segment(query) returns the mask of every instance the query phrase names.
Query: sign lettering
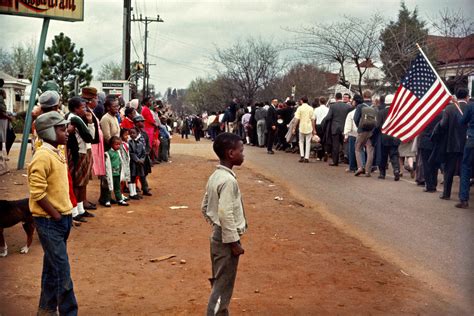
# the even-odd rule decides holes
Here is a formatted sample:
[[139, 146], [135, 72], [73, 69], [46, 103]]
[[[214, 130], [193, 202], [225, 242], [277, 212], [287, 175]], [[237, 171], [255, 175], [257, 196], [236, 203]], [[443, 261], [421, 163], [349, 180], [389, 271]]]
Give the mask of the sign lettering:
[[0, 14], [18, 15], [43, 18], [47, 17], [54, 19], [72, 21], [83, 21], [84, 11], [84, 0], [0, 0]]

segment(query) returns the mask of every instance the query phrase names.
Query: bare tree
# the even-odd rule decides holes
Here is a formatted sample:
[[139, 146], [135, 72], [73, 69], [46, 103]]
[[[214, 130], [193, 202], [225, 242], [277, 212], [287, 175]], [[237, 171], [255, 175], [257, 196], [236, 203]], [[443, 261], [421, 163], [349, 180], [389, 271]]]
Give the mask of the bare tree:
[[35, 57], [36, 47], [35, 42], [32, 40], [28, 42], [23, 42], [14, 44], [9, 51], [0, 48], [0, 69], [3, 71], [16, 78], [23, 78], [31, 80], [33, 76], [34, 69], [36, 56]]
[[216, 48], [216, 54], [210, 58], [218, 65], [218, 69], [223, 69], [218, 72], [220, 76], [231, 79], [239, 88], [240, 97], [246, 102], [252, 102], [258, 91], [265, 88], [284, 68], [284, 62], [280, 61], [279, 51], [271, 42], [267, 42], [260, 39], [248, 38], [245, 40], [236, 42], [234, 45], [227, 49]]
[[380, 30], [384, 22], [382, 17], [378, 14], [374, 14], [370, 19], [365, 20], [349, 16], [346, 16], [343, 21], [329, 24], [319, 24], [311, 26], [302, 27], [298, 29], [290, 29], [289, 31], [296, 34], [296, 48], [301, 52], [303, 57], [311, 59], [316, 59], [331, 65], [336, 64], [339, 68], [339, 83], [348, 88], [352, 85], [348, 79], [347, 66], [355, 66], [358, 74], [357, 87], [361, 93], [363, 78], [367, 68], [360, 66], [364, 61], [375, 60], [378, 54], [380, 44], [379, 39]]
[[102, 65], [99, 72], [97, 76], [97, 80], [121, 80], [122, 78], [122, 64], [116, 61], [110, 61], [110, 62], [102, 64]]
[[[474, 49], [470, 43], [469, 37], [472, 37], [474, 32], [474, 22], [470, 17], [466, 17], [461, 10], [456, 11], [451, 9], [446, 8], [439, 11], [438, 14], [430, 18], [432, 29], [443, 38], [429, 36], [427, 44], [433, 49], [438, 61], [437, 67], [440, 73], [446, 79], [446, 84], [453, 92], [459, 87], [463, 87], [467, 86], [467, 75], [473, 71], [472, 67], [466, 62], [471, 58], [468, 52]], [[445, 52], [449, 52], [448, 56]]]
[[313, 64], [298, 63], [294, 65], [283, 75], [275, 80], [264, 90], [258, 94], [259, 100], [269, 100], [275, 97], [283, 99], [291, 95], [293, 85], [296, 87], [296, 96], [301, 96], [305, 95], [312, 99], [327, 94], [328, 87], [336, 83], [330, 80], [336, 76], [331, 74]]
[[436, 16], [429, 18], [432, 22], [431, 24], [433, 29], [442, 36], [449, 37], [465, 37], [470, 35], [474, 33], [474, 21], [468, 17], [466, 17], [461, 9], [457, 11], [447, 8], [446, 8], [439, 11]]

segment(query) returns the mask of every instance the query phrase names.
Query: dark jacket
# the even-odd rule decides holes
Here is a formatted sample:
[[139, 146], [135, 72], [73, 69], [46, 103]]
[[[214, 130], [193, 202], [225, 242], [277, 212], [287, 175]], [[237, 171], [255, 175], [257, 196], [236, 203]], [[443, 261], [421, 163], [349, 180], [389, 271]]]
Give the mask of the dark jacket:
[[93, 140], [90, 142], [93, 144], [98, 144], [100, 143], [99, 134], [99, 129], [100, 127], [99, 120], [95, 115], [92, 109], [88, 108], [86, 110], [92, 114], [93, 123], [95, 128], [95, 134]]
[[277, 124], [277, 113], [275, 107], [272, 105], [271, 104], [267, 112], [266, 119], [266, 124], [267, 130], [271, 130], [272, 126], [276, 126]]
[[344, 129], [345, 122], [347, 115], [352, 109], [348, 104], [341, 102], [337, 102], [331, 105], [330, 105], [328, 113], [325, 118], [325, 124], [330, 124], [330, 129], [332, 135], [342, 134]]
[[[83, 119], [77, 116], [71, 116], [70, 112], [66, 114], [65, 118], [70, 120], [71, 124], [75, 126], [75, 133], [78, 133], [84, 142], [88, 143], [92, 143], [93, 138], [89, 131], [87, 127], [87, 123], [85, 123]], [[77, 139], [75, 135], [70, 135], [68, 138], [67, 144], [68, 152], [68, 157], [73, 160], [69, 162], [76, 166], [79, 160], [79, 147]]]
[[441, 119], [442, 115], [443, 114], [439, 114], [430, 122], [420, 134], [419, 137], [419, 143], [418, 148], [423, 149], [427, 149], [431, 150], [434, 148], [434, 144], [432, 140], [431, 141], [431, 137], [436, 126]]
[[[443, 130], [447, 137], [446, 140], [446, 153], [463, 153], [466, 140], [467, 126], [461, 124], [459, 119], [460, 113], [457, 108], [454, 104], [449, 104], [443, 112], [441, 121], [440, 122], [440, 128]], [[464, 112], [467, 107], [467, 104], [463, 102], [460, 102], [460, 109]]]
[[130, 139], [128, 143], [129, 144], [130, 164], [130, 171], [131, 177], [142, 176], [146, 175], [144, 166], [146, 157], [146, 153], [145, 148], [142, 142], [137, 139], [136, 140]]
[[282, 120], [283, 118], [283, 124], [288, 125], [290, 122], [294, 114], [293, 108], [289, 107], [281, 109], [279, 109], [277, 111], [277, 115], [279, 115]]
[[[377, 117], [378, 124], [379, 124], [378, 128], [380, 131], [382, 127], [385, 122], [388, 115], [390, 109], [390, 105], [386, 105], [383, 109], [379, 110]], [[400, 140], [397, 138], [381, 133], [381, 142], [383, 146], [397, 146], [400, 144]]]
[[462, 125], [467, 125], [467, 138], [466, 142], [465, 147], [470, 148], [474, 148], [474, 103], [472, 102], [471, 102], [464, 108], [463, 113], [464, 113], [462, 117], [460, 117], [460, 121]]
[[143, 167], [144, 169], [145, 175], [149, 173], [151, 173], [151, 161], [150, 156], [151, 148], [148, 134], [144, 131], [140, 131], [140, 136], [137, 140], [142, 143], [144, 147], [146, 155]]

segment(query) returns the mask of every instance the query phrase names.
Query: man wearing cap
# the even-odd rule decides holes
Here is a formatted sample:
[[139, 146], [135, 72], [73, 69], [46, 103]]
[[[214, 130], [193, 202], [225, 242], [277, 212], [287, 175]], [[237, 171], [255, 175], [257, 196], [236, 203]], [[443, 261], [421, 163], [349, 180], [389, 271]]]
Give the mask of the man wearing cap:
[[77, 315], [78, 307], [73, 288], [67, 251], [67, 241], [72, 225], [72, 206], [67, 189], [68, 182], [66, 159], [57, 145], [65, 145], [68, 139], [66, 126], [69, 122], [62, 117], [58, 112], [52, 111], [38, 117], [36, 121], [36, 131], [44, 143], [36, 152], [28, 168], [28, 178], [30, 194], [29, 207], [34, 218], [37, 231], [44, 253], [41, 287], [38, 315], [47, 315], [59, 313], [61, 315]]
[[[59, 107], [60, 97], [59, 95], [56, 91], [52, 90], [50, 91], [46, 91], [42, 94], [39, 96], [40, 111], [37, 111], [41, 114], [47, 113], [53, 111], [58, 111]], [[36, 149], [42, 146], [42, 140], [36, 135], [37, 136], [35, 140], [34, 139], [33, 149], [35, 153]], [[36, 128], [34, 121], [33, 123], [33, 127], [32, 128], [34, 132]], [[32, 114], [34, 117], [38, 114]]]
[[[382, 147], [381, 154], [381, 158], [379, 166], [380, 174], [378, 178], [381, 179], [385, 179], [386, 172], [388, 160], [390, 158], [394, 174], [394, 180], [399, 182], [400, 176], [400, 166], [398, 146], [400, 145], [400, 139], [381, 133], [381, 143]], [[381, 129], [386, 120], [392, 103], [394, 98], [394, 94], [390, 94], [385, 97], [385, 104], [384, 108], [380, 110], [377, 114], [378, 115], [377, 120], [380, 129]]]

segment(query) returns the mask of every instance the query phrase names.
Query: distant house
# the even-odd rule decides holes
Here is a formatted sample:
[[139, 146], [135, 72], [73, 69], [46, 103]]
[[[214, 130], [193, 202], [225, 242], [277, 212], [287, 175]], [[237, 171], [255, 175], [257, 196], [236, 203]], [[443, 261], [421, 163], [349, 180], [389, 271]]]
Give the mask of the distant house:
[[457, 87], [468, 87], [470, 92], [470, 96], [474, 98], [474, 91], [473, 87], [474, 83], [474, 33], [466, 37], [448, 37], [429, 35], [427, 39], [428, 46], [433, 50], [436, 57], [436, 61], [433, 66], [436, 68], [440, 76], [446, 81], [448, 88], [454, 91]]
[[12, 112], [19, 112], [26, 111], [28, 105], [26, 101], [25, 94], [28, 86], [30, 85], [28, 80], [22, 79], [18, 79], [5, 73], [5, 72], [0, 71], [0, 78], [4, 80], [4, 85], [1, 89], [5, 90], [6, 94], [6, 98], [5, 102], [7, 107], [7, 111]]
[[[361, 62], [359, 66], [364, 73], [362, 77], [362, 89], [367, 89], [378, 90], [383, 84], [384, 73], [381, 69], [381, 65], [378, 65], [370, 59], [366, 60]], [[339, 75], [336, 75], [337, 79], [336, 83], [328, 88], [328, 92], [331, 94], [339, 92], [344, 93], [349, 93], [352, 95], [355, 93], [359, 93], [358, 86], [359, 74], [356, 67], [352, 62], [347, 65], [350, 67], [345, 67], [346, 76], [346, 80], [350, 83], [350, 89], [344, 86], [339, 83]]]

